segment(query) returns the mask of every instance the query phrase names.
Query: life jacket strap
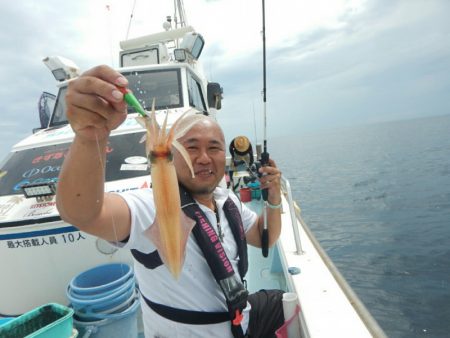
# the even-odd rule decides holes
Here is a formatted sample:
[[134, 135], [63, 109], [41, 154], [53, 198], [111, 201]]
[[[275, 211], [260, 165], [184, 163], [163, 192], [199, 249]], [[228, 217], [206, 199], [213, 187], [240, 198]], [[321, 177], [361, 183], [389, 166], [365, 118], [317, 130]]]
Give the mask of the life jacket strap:
[[198, 325], [215, 324], [230, 321], [230, 317], [229, 312], [208, 312], [189, 310], [175, 308], [153, 302], [142, 295], [143, 298], [148, 306], [155, 312], [161, 316], [165, 318], [179, 323], [188, 324]]

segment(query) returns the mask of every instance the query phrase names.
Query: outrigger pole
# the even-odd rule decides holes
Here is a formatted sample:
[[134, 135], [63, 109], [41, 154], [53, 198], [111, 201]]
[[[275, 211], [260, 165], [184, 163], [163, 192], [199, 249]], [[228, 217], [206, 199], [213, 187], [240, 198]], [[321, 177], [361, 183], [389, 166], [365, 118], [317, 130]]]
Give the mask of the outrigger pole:
[[[266, 100], [266, 49], [265, 26], [265, 0], [262, 0], [262, 26], [263, 48], [263, 107], [264, 129], [263, 150], [260, 161], [262, 166], [267, 166], [269, 163], [269, 154], [267, 151], [267, 123]], [[269, 235], [267, 223], [267, 214], [268, 192], [267, 188], [262, 190], [262, 195], [264, 202], [264, 226], [261, 239], [262, 254], [265, 258], [268, 256], [269, 246]]]

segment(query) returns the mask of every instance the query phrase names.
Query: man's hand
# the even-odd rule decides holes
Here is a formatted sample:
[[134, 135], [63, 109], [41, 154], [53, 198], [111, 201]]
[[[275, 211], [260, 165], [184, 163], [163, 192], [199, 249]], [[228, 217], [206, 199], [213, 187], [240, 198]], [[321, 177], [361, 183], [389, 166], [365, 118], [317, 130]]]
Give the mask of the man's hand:
[[260, 179], [261, 189], [268, 189], [268, 202], [273, 205], [279, 205], [281, 202], [281, 172], [276, 166], [275, 162], [271, 159], [269, 159], [269, 165], [261, 167], [259, 171], [262, 175]]
[[115, 86], [127, 86], [128, 82], [126, 78], [108, 66], [98, 66], [86, 72], [69, 83], [66, 96], [67, 112], [67, 118], [77, 136], [85, 140], [89, 141], [106, 139], [112, 130], [118, 127], [125, 119], [127, 115], [126, 108], [126, 104], [123, 100], [123, 95]]

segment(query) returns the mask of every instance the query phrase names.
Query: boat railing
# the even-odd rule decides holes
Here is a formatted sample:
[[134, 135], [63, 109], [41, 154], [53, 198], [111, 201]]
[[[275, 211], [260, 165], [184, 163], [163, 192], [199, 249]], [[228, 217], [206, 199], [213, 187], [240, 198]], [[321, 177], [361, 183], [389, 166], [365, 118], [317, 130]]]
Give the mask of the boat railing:
[[289, 206], [294, 232], [295, 243], [297, 250], [297, 254], [304, 254], [301, 246], [298, 226], [298, 222], [306, 234], [334, 278], [357, 313], [368, 329], [371, 334], [374, 338], [387, 338], [387, 337], [383, 330], [347, 282], [315, 237], [311, 230], [301, 217], [300, 208], [293, 199], [289, 182], [286, 178], [282, 177], [282, 191], [286, 198]]
[[296, 216], [296, 211], [295, 211], [298, 207], [293, 199], [291, 187], [290, 183], [286, 177], [282, 176], [281, 179], [281, 187], [283, 194], [284, 194], [288, 204], [291, 219], [291, 223], [293, 228], [295, 242], [296, 248], [296, 254], [301, 255], [303, 252], [301, 242], [300, 234], [298, 226], [298, 220]]

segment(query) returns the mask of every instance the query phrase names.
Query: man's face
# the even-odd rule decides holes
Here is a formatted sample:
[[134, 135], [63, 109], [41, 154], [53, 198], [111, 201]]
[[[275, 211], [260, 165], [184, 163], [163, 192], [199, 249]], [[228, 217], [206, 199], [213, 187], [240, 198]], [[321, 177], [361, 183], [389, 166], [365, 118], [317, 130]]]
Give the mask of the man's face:
[[182, 137], [178, 141], [186, 150], [191, 160], [195, 175], [194, 179], [186, 163], [178, 151], [174, 151], [174, 163], [179, 181], [194, 195], [203, 195], [212, 193], [223, 177], [225, 172], [225, 143], [223, 134], [219, 127], [214, 122], [207, 120], [202, 120], [196, 124]]

